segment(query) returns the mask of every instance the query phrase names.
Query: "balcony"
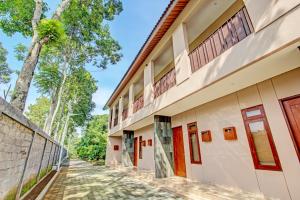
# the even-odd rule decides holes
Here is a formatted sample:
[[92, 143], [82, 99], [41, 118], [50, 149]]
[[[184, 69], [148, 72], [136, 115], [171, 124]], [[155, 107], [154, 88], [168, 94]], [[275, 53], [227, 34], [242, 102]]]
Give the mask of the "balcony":
[[244, 7], [228, 20], [211, 35], [205, 40], [189, 54], [191, 65], [191, 69], [193, 73], [208, 63], [228, 49], [236, 44], [245, 38], [253, 32], [253, 30], [251, 22], [245, 7]]
[[168, 72], [159, 80], [154, 84], [154, 98], [156, 98], [168, 90], [175, 85], [176, 85], [176, 77], [175, 68], [173, 68]]
[[128, 108], [124, 108], [122, 112], [122, 119], [123, 121], [127, 119], [128, 117]]
[[144, 96], [142, 95], [134, 101], [133, 106], [133, 113], [134, 113], [141, 109], [142, 107], [143, 109], [144, 103]]

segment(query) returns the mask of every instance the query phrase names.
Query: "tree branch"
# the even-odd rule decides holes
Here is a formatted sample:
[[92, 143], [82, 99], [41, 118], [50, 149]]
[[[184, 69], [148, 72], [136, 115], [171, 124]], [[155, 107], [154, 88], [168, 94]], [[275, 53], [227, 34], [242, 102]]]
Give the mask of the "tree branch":
[[64, 11], [69, 5], [71, 1], [72, 0], [62, 0], [61, 4], [58, 6], [52, 18], [52, 19], [56, 19], [59, 20], [61, 16], [61, 15]]

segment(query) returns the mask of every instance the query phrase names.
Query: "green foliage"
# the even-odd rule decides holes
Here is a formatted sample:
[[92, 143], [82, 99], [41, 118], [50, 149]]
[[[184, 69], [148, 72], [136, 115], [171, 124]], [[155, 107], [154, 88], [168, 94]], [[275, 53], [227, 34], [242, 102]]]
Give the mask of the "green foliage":
[[26, 56], [25, 53], [26, 55], [27, 48], [26, 46], [22, 44], [18, 44], [14, 49], [16, 59], [19, 61], [24, 61]]
[[87, 63], [91, 63], [95, 66], [102, 68], [106, 68], [109, 63], [115, 64], [119, 61], [121, 57], [120, 50], [120, 44], [111, 37], [109, 27], [104, 23], [107, 21], [113, 20], [115, 15], [118, 15], [122, 10], [122, 5], [121, 0], [73, 0], [68, 8], [64, 12], [62, 18], [62, 22], [64, 23], [67, 35], [76, 43], [76, 48], [82, 52], [81, 56]]
[[46, 38], [48, 39], [48, 43], [51, 43], [58, 42], [64, 38], [65, 38], [65, 34], [64, 30], [63, 25], [60, 21], [52, 19], [42, 19], [39, 24], [38, 27], [38, 34], [40, 39]]
[[77, 150], [77, 154], [81, 159], [92, 160], [101, 160], [105, 159], [106, 148], [107, 142], [107, 125], [108, 115], [96, 115], [89, 121], [84, 131], [83, 132], [83, 136], [80, 141], [77, 145], [76, 150]]
[[29, 104], [28, 110], [25, 114], [31, 121], [35, 123], [38, 127], [43, 128], [46, 118], [47, 115], [49, 111], [50, 104], [50, 100], [46, 97], [42, 97], [44, 96], [37, 98], [35, 103], [30, 105]]
[[8, 83], [10, 80], [10, 76], [12, 72], [9, 68], [7, 62], [6, 55], [7, 57], [7, 52], [3, 47], [0, 41], [0, 84], [3, 83]]
[[[1, 0], [0, 3], [0, 29], [2, 29], [4, 33], [10, 36], [11, 36], [15, 33], [20, 33], [25, 37], [31, 36], [32, 34], [32, 27], [31, 20], [32, 20], [35, 7], [35, 1], [33, 0]], [[48, 9], [47, 4], [43, 2], [43, 11], [42, 18], [46, 17], [45, 16], [44, 14]]]
[[85, 121], [90, 119], [91, 117], [91, 111], [94, 109], [95, 105], [93, 101], [92, 100], [92, 96], [96, 91], [97, 90], [96, 81], [92, 76], [90, 72], [89, 72], [84, 68], [83, 67], [79, 67], [72, 70], [71, 74], [68, 78], [66, 84], [66, 88], [67, 92], [65, 97], [67, 100], [72, 100], [74, 104], [73, 105], [73, 111], [72, 111], [75, 115], [74, 114], [71, 118], [72, 120], [76, 126], [83, 126], [85, 125]]
[[40, 173], [40, 177], [39, 178], [41, 179], [46, 175], [48, 171], [48, 167], [47, 167], [43, 169], [42, 169]]
[[32, 188], [37, 182], [37, 180], [35, 176], [34, 176], [31, 178], [26, 182], [24, 184], [21, 191], [21, 196], [22, 196]]

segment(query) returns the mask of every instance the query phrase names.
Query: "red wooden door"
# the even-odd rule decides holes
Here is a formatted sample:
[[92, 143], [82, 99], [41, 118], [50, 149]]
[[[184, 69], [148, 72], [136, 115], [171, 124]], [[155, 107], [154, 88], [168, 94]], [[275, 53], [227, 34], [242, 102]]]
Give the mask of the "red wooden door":
[[186, 177], [186, 170], [185, 159], [184, 146], [183, 139], [182, 128], [181, 126], [179, 127], [173, 128], [173, 139], [174, 157], [174, 165], [175, 175], [178, 176]]
[[287, 116], [292, 133], [292, 138], [298, 155], [300, 160], [300, 97], [296, 98], [294, 98], [289, 100], [283, 101], [284, 108]]
[[138, 139], [136, 136], [134, 139], [134, 166], [138, 167], [137, 166], [138, 162]]

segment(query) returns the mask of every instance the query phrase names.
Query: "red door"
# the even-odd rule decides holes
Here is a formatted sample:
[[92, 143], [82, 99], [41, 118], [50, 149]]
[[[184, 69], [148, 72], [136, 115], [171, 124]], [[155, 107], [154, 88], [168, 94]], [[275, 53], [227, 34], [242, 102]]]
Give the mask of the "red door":
[[134, 166], [138, 167], [137, 166], [138, 160], [138, 139], [136, 136], [134, 139]]
[[298, 155], [300, 160], [300, 97], [296, 98], [295, 98], [283, 101], [283, 105], [288, 119], [292, 134], [292, 138]]
[[174, 157], [174, 163], [175, 175], [178, 176], [186, 177], [186, 173], [185, 158], [184, 148], [183, 139], [182, 128], [181, 126], [179, 127], [173, 128], [173, 139]]

